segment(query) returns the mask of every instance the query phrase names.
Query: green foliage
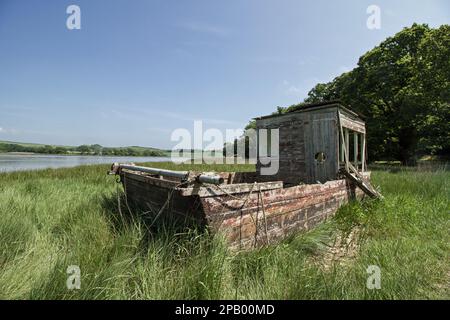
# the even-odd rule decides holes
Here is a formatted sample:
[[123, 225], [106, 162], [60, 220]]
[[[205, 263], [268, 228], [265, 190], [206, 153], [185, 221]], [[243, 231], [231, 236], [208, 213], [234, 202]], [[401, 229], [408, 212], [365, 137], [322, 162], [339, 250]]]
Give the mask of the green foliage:
[[450, 148], [450, 25], [444, 25], [437, 29], [432, 29], [425, 25], [414, 24], [411, 28], [406, 28], [362, 56], [355, 69], [336, 78], [331, 83], [319, 84], [309, 92], [306, 102], [315, 102], [338, 99], [367, 118], [369, 153], [371, 159], [400, 160], [404, 163], [414, 162], [417, 157], [424, 154], [438, 154], [449, 155]]
[[52, 154], [66, 154], [69, 150], [68, 148], [59, 146], [43, 145], [25, 145], [13, 143], [0, 143], [0, 152], [29, 152], [33, 153]]
[[246, 125], [245, 130], [253, 129], [256, 129], [256, 121], [254, 120], [252, 120]]
[[[448, 284], [450, 250], [449, 191], [450, 175], [448, 171], [420, 171], [400, 168], [395, 173], [376, 171], [372, 176], [374, 184], [380, 185], [385, 198], [385, 202], [371, 201], [344, 206], [334, 218], [309, 232], [297, 234], [279, 244], [249, 252], [238, 253], [229, 251], [221, 238], [193, 230], [175, 234], [168, 230], [152, 234], [138, 217], [131, 219], [125, 205], [121, 201], [123, 217], [119, 212], [117, 201], [117, 189], [122, 197], [122, 188], [115, 183], [115, 178], [105, 174], [107, 165], [63, 169], [7, 173], [0, 176], [0, 299], [316, 299], [450, 299]], [[179, 170], [211, 171], [215, 170], [242, 171], [254, 170], [254, 166], [233, 166], [181, 165], [152, 162], [151, 166]], [[367, 265], [379, 265], [382, 273], [380, 290], [366, 290]], [[81, 290], [70, 291], [66, 287], [68, 265], [79, 265], [81, 269]]]
[[[406, 28], [360, 57], [357, 67], [351, 71], [343, 74], [328, 83], [319, 83], [309, 93], [304, 103], [312, 103], [339, 100], [366, 118], [368, 134], [368, 145], [369, 159], [378, 160], [400, 160], [403, 164], [414, 163], [419, 156], [426, 154], [449, 156], [450, 150], [450, 25], [444, 25], [434, 30], [426, 25], [413, 24], [410, 28]], [[298, 104], [285, 108], [277, 108], [277, 113], [287, 112], [302, 105]]]

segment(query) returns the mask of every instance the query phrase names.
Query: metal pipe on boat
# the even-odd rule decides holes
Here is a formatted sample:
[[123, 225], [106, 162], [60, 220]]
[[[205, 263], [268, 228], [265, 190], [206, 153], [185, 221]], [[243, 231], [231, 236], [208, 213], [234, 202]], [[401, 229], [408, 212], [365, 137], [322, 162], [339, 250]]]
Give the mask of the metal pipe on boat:
[[197, 179], [200, 183], [205, 183], [218, 185], [223, 183], [224, 181], [225, 180], [221, 177], [216, 175], [208, 175], [202, 174], [198, 176]]
[[[134, 164], [122, 164], [114, 163], [110, 172], [113, 174], [117, 173], [119, 169], [124, 169], [142, 172], [158, 175], [171, 177], [178, 178], [182, 180], [187, 180], [189, 176], [189, 171], [175, 171], [163, 169], [147, 167], [132, 165]], [[197, 182], [202, 183], [213, 184], [218, 185], [223, 183], [224, 179], [220, 176], [216, 175], [201, 174], [195, 177]]]
[[124, 164], [120, 164], [119, 167], [122, 169], [137, 171], [148, 173], [156, 175], [159, 175], [171, 177], [182, 179], [182, 180], [187, 179], [189, 172], [187, 171], [175, 171], [163, 169], [147, 167], [131, 165]]

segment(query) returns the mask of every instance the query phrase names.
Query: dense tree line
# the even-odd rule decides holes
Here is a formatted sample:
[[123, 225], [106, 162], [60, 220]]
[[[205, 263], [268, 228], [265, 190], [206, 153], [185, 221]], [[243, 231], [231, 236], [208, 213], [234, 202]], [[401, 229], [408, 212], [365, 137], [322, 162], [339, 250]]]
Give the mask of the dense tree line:
[[57, 147], [48, 145], [42, 146], [23, 145], [19, 144], [5, 143], [0, 143], [0, 152], [24, 152], [31, 153], [54, 154], [64, 154], [68, 152], [67, 148], [61, 147]]
[[[443, 25], [435, 30], [425, 25], [414, 24], [410, 28], [406, 28], [360, 57], [356, 68], [339, 76], [329, 83], [319, 83], [309, 93], [303, 103], [311, 103], [338, 100], [365, 117], [368, 133], [368, 146], [369, 158], [373, 160], [400, 160], [405, 164], [414, 162], [421, 154], [449, 156], [450, 152], [450, 25]], [[276, 113], [283, 113], [303, 105], [298, 104], [285, 108], [278, 107]], [[251, 122], [249, 128], [255, 125]]]
[[45, 145], [46, 146], [35, 145], [27, 145], [7, 143], [0, 143], [0, 152], [25, 152], [45, 154], [70, 154], [93, 155], [137, 156], [166, 156], [166, 152], [162, 150], [141, 148], [125, 147], [119, 147], [115, 148], [107, 147], [103, 147], [97, 144], [91, 145], [83, 145], [76, 147], [68, 147]]

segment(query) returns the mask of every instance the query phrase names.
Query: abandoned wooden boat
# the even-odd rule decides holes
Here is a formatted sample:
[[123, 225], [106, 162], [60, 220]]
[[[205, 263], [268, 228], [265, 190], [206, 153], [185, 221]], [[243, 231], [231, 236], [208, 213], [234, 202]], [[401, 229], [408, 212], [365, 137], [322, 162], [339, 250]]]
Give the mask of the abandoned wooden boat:
[[[255, 172], [245, 173], [203, 173], [172, 171], [121, 164], [114, 164], [110, 173], [119, 175], [128, 201], [146, 212], [155, 219], [174, 219], [188, 225], [195, 224], [223, 234], [234, 248], [243, 249], [272, 243], [300, 230], [307, 230], [334, 215], [340, 206], [352, 199], [361, 198], [366, 194], [373, 197], [382, 197], [369, 183], [370, 173], [366, 171], [365, 122], [356, 114], [337, 102], [326, 103], [306, 106], [282, 115], [272, 115], [256, 119], [257, 129], [279, 129], [279, 155], [270, 161], [278, 161], [279, 169], [275, 174], [269, 176], [260, 174], [266, 160], [259, 156]], [[353, 135], [352, 142], [349, 135]]]

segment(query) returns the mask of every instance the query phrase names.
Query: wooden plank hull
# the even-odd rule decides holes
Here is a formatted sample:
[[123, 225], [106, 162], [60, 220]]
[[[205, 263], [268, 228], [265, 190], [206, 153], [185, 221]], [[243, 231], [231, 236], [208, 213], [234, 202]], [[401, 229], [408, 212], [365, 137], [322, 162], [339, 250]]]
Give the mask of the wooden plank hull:
[[[362, 198], [365, 194], [356, 185], [345, 179], [330, 181], [323, 184], [313, 184], [301, 185], [285, 188], [278, 182], [245, 183], [216, 186], [210, 185], [206, 186], [201, 185], [190, 188], [180, 187], [177, 182], [167, 181], [152, 177], [147, 177], [130, 172], [121, 172], [121, 178], [128, 201], [147, 213], [150, 216], [177, 221], [187, 226], [196, 225], [225, 235], [231, 247], [239, 249], [247, 249], [278, 241], [295, 232], [311, 229], [319, 223], [334, 215], [340, 206], [355, 198]], [[370, 177], [370, 173], [365, 173], [366, 180]]]

